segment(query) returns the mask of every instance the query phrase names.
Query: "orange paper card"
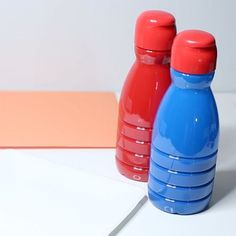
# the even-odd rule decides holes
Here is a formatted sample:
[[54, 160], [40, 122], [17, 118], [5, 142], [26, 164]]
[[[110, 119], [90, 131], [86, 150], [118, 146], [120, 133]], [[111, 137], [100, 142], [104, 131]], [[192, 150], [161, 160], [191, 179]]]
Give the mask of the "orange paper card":
[[89, 148], [115, 147], [117, 120], [117, 102], [114, 93], [60, 92], [0, 92], [0, 147], [5, 148], [11, 147], [16, 148]]

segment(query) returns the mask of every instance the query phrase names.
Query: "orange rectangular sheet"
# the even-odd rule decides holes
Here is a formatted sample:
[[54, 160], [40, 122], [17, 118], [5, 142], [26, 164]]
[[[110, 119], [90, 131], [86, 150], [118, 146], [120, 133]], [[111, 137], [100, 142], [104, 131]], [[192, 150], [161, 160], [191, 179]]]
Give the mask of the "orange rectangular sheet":
[[73, 92], [0, 92], [0, 147], [3, 148], [89, 148], [100, 148], [104, 147], [109, 148], [115, 147], [117, 120], [117, 114], [118, 110], [117, 101], [113, 93]]

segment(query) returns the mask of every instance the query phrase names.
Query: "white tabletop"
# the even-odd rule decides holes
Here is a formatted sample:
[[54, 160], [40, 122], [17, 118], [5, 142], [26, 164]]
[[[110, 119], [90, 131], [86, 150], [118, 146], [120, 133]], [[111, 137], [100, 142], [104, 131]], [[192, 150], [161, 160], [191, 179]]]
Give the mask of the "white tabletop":
[[[142, 236], [146, 235], [151, 236], [162, 235], [189, 236], [220, 235], [235, 235], [236, 227], [233, 222], [236, 218], [236, 158], [235, 154], [236, 140], [236, 94], [230, 93], [216, 93], [215, 95], [218, 107], [220, 118], [220, 142], [217, 165], [217, 169], [213, 197], [209, 209], [201, 213], [195, 215], [187, 216], [172, 215], [161, 211], [155, 208], [150, 202], [146, 203], [143, 207], [137, 214], [125, 227], [118, 235], [129, 236], [131, 235]], [[115, 153], [114, 149], [35, 149], [31, 150], [20, 150], [47, 160], [77, 169], [80, 169], [95, 173], [118, 180], [126, 182], [144, 189], [146, 189], [146, 184], [129, 180], [119, 174], [116, 168], [114, 159]]]

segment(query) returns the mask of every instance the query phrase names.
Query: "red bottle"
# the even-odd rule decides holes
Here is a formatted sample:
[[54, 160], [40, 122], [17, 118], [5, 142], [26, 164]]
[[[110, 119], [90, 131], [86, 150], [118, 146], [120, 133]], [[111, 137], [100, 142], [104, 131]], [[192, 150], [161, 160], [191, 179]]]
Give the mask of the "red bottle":
[[170, 52], [173, 40], [176, 34], [175, 19], [171, 14], [163, 11], [152, 10], [143, 12], [137, 19], [135, 33], [135, 48], [136, 60], [129, 73], [126, 80], [120, 97], [118, 127], [116, 151], [116, 163], [120, 173], [131, 179], [146, 182], [148, 177], [151, 141], [153, 122], [159, 105], [164, 94], [169, 86], [171, 81], [170, 76]]

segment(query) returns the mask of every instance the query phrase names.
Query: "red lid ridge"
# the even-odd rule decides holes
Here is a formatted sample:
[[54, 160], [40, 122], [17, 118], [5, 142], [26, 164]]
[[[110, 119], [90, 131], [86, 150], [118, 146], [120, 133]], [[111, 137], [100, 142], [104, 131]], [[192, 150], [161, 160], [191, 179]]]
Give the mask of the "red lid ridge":
[[207, 32], [199, 30], [187, 30], [182, 32], [181, 32], [175, 37], [172, 48], [171, 55], [172, 53], [171, 62], [171, 67], [176, 70], [180, 72], [192, 74], [206, 74], [214, 71], [216, 67], [217, 52], [215, 40], [214, 36]]
[[172, 43], [176, 34], [175, 17], [169, 13], [164, 11], [154, 10], [149, 10], [151, 11], [146, 11], [141, 14], [138, 18], [136, 22], [135, 37], [135, 46], [145, 49], [149, 50], [158, 51], [167, 51], [171, 50]]

